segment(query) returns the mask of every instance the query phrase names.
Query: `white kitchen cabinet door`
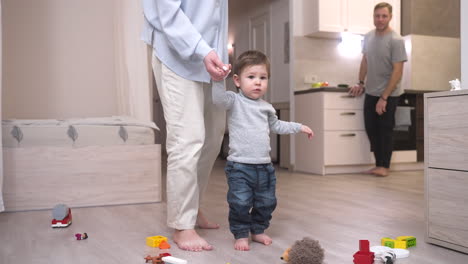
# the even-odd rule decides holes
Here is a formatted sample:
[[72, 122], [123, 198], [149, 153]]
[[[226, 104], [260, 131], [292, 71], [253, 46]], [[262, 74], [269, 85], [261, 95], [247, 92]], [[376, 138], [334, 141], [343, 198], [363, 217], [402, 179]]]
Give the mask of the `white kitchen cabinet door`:
[[373, 21], [373, 9], [375, 5], [375, 0], [355, 0], [351, 1], [346, 1], [346, 12], [347, 16], [346, 27], [346, 31], [351, 33], [364, 35], [365, 34], [374, 28]]
[[[373, 21], [373, 11], [376, 4], [380, 2], [379, 0], [308, 0], [303, 2], [303, 17], [304, 35], [312, 37], [340, 38], [342, 32], [348, 32], [363, 35], [375, 28]], [[393, 8], [393, 18], [390, 25], [397, 33], [400, 33], [400, 0], [388, 0], [387, 2], [391, 4]]]
[[308, 0], [303, 2], [303, 16], [304, 34], [308, 36], [323, 37], [336, 37], [345, 30], [346, 16], [345, 12], [346, 4], [345, 4], [347, 0], [330, 0], [326, 1], [320, 0]]
[[370, 145], [365, 131], [326, 131], [324, 134], [324, 157], [325, 155], [324, 164], [325, 166], [334, 165], [345, 165], [368, 164], [372, 164], [372, 155], [370, 151]]

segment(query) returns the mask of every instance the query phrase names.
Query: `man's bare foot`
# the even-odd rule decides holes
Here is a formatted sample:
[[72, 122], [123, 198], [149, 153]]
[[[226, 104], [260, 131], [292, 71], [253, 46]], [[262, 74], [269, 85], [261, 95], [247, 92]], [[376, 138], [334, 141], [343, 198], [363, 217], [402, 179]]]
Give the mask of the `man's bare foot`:
[[272, 240], [269, 236], [264, 233], [260, 234], [252, 234], [252, 240], [256, 242], [261, 243], [265, 245], [269, 245], [272, 244]]
[[188, 229], [186, 230], [176, 230], [173, 235], [173, 239], [180, 249], [189, 251], [193, 251], [212, 250], [213, 246], [208, 243], [207, 241], [200, 237], [194, 229]]
[[219, 228], [219, 224], [211, 222], [207, 219], [203, 213], [202, 213], [199, 209], [196, 223], [196, 227], [197, 226], [202, 229], [217, 229]]
[[367, 170], [362, 173], [366, 174], [373, 174], [373, 173], [377, 168], [378, 167], [374, 167], [374, 168]]
[[374, 174], [376, 176], [380, 177], [384, 177], [388, 176], [389, 172], [389, 169], [388, 169], [384, 167], [378, 167], [371, 173]]
[[239, 238], [241, 239], [237, 239], [234, 245], [234, 247], [236, 250], [243, 251], [248, 251], [250, 250], [248, 238]]

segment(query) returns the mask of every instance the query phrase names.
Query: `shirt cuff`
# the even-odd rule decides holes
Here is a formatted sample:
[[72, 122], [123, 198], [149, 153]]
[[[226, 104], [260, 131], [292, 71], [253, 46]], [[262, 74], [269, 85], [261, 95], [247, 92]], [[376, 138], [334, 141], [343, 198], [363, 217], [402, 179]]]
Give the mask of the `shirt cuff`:
[[203, 60], [208, 54], [210, 52], [214, 49], [209, 46], [203, 39], [201, 39], [198, 44], [195, 50], [195, 54]]

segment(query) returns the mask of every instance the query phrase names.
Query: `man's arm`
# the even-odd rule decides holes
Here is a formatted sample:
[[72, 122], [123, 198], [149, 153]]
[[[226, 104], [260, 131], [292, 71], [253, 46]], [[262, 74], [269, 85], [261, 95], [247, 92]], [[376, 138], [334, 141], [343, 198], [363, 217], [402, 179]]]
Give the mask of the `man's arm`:
[[367, 75], [367, 59], [366, 54], [363, 54], [363, 55], [360, 66], [359, 73], [359, 83], [354, 86], [350, 88], [349, 93], [350, 95], [355, 96], [359, 96], [364, 93], [364, 84], [360, 82], [363, 81], [363, 83]]
[[397, 62], [393, 63], [393, 69], [390, 80], [389, 81], [384, 91], [381, 95], [379, 100], [376, 106], [376, 112], [380, 115], [381, 115], [385, 112], [386, 112], [387, 99], [392, 93], [396, 88], [396, 87], [402, 76], [403, 71], [403, 67], [404, 61], [400, 61], [402, 62]]
[[397, 62], [393, 63], [393, 69], [390, 80], [389, 81], [387, 86], [381, 96], [381, 98], [385, 99], [386, 100], [392, 93], [395, 90], [398, 83], [401, 79], [403, 71], [403, 66], [404, 62], [403, 61], [401, 62]]

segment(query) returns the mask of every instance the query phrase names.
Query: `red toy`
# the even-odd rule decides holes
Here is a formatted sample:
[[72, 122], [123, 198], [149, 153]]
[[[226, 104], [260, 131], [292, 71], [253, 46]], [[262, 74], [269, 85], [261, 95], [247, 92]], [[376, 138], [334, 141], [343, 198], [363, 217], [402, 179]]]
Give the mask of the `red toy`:
[[359, 242], [360, 246], [360, 250], [353, 255], [354, 259], [353, 263], [358, 264], [372, 264], [374, 261], [374, 253], [370, 251], [369, 246], [369, 241], [367, 240], [360, 240]]
[[149, 263], [147, 262], [151, 261], [151, 263], [156, 264], [163, 264], [163, 261], [160, 259], [163, 257], [159, 256], [152, 256], [148, 255], [143, 259], [145, 259], [145, 263]]
[[54, 217], [54, 218], [51, 223], [51, 226], [55, 228], [56, 227], [68, 227], [72, 222], [72, 218], [71, 209], [69, 208], [64, 209], [64, 208], [55, 207], [54, 210], [53, 214], [58, 214], [61, 212], [57, 213], [55, 212], [60, 211], [66, 210], [64, 214], [67, 214], [63, 217], [59, 216], [60, 217]]
[[76, 239], [79, 240], [84, 240], [88, 238], [88, 237], [87, 233], [83, 233], [83, 234], [78, 233], [76, 234], [75, 235]]

